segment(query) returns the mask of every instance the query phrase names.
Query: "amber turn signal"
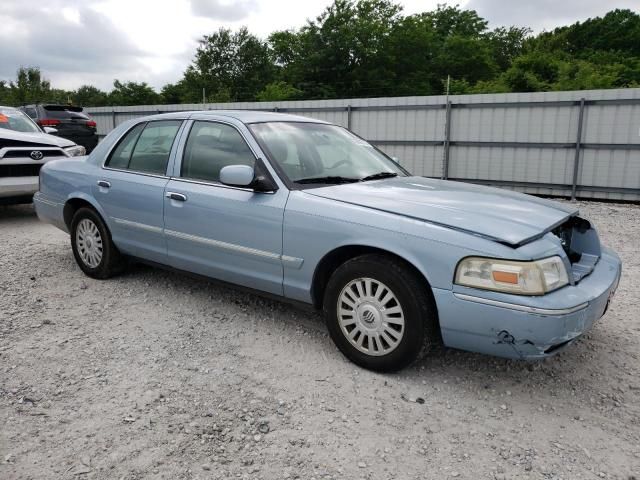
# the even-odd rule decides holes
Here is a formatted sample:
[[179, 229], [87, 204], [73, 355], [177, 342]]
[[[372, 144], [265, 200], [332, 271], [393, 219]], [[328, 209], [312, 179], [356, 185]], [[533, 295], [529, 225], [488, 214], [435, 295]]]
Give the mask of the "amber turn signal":
[[496, 282], [512, 284], [518, 285], [518, 274], [514, 272], [494, 271], [492, 272], [493, 280]]

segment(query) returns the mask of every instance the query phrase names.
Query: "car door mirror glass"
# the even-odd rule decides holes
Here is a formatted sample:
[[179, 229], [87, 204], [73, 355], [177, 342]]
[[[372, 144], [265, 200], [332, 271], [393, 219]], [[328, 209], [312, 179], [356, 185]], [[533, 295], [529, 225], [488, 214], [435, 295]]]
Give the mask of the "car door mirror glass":
[[241, 187], [250, 187], [254, 180], [254, 170], [252, 167], [245, 165], [231, 165], [223, 167], [220, 171], [220, 182], [226, 185]]

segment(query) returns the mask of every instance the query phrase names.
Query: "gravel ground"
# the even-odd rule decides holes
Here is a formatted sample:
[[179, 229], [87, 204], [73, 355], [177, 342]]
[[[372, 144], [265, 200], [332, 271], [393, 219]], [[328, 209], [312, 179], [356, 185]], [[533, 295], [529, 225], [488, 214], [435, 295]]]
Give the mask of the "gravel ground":
[[623, 278], [610, 312], [582, 339], [560, 355], [539, 363], [525, 363], [451, 350], [434, 353], [419, 364], [393, 376], [362, 371], [344, 359], [331, 342], [319, 315], [201, 281], [138, 265], [111, 281], [95, 281], [84, 276], [74, 263], [67, 235], [37, 220], [31, 207], [0, 207], [0, 479], [55, 479], [282, 479], [568, 479], [617, 478], [627, 480], [640, 478], [640, 331], [638, 298], [640, 294], [640, 206], [581, 202], [581, 211], [597, 223], [603, 242], [617, 250], [624, 260]]

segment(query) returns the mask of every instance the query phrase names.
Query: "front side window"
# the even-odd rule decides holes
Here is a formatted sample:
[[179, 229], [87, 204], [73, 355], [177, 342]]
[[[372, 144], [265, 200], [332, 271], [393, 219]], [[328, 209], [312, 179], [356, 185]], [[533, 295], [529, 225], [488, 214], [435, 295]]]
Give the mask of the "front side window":
[[219, 182], [221, 169], [226, 166], [235, 165], [247, 165], [255, 168], [255, 157], [243, 138], [234, 127], [221, 123], [202, 121], [195, 121], [191, 129], [185, 147], [181, 170], [181, 177], [191, 179], [215, 182]]
[[267, 122], [253, 124], [249, 126], [261, 145], [292, 182], [301, 184], [310, 183], [345, 183], [408, 174], [399, 165], [369, 144], [343, 128], [333, 125], [299, 122]]
[[137, 125], [128, 132], [113, 151], [106, 165], [112, 168], [125, 169], [145, 173], [165, 175], [172, 146], [181, 124], [180, 120], [168, 120], [166, 121], [155, 121]]

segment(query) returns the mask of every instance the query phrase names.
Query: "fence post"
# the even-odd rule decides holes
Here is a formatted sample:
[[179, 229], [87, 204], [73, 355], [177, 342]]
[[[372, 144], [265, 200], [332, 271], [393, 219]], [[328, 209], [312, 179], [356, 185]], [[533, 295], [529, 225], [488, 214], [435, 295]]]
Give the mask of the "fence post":
[[585, 98], [581, 98], [579, 106], [579, 113], [577, 129], [576, 143], [574, 161], [573, 177], [572, 182], [571, 200], [574, 201], [576, 198], [577, 185], [578, 179], [581, 148], [581, 144], [583, 124], [585, 104]]
[[112, 111], [112, 129], [115, 129], [116, 125], [116, 112], [115, 107]]
[[446, 107], [445, 132], [445, 137], [443, 145], [444, 152], [443, 153], [443, 166], [442, 179], [448, 179], [449, 173], [449, 155], [451, 124], [451, 102], [447, 100]]
[[351, 130], [352, 124], [352, 107], [351, 105], [347, 105], [346, 109], [347, 111], [347, 129], [350, 130]]

